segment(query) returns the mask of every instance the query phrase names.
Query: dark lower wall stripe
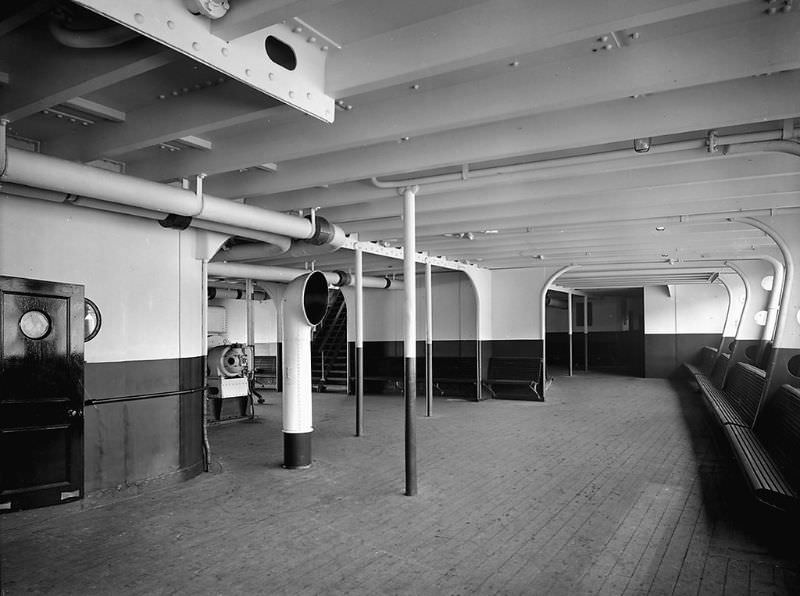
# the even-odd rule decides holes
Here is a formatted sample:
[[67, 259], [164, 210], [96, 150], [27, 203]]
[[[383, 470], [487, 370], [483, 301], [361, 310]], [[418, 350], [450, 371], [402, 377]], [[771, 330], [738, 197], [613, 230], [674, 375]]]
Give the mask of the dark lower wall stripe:
[[[205, 375], [205, 357], [200, 357], [85, 364], [85, 399], [102, 400], [99, 405], [85, 407], [85, 487], [87, 492], [137, 484], [188, 470], [200, 472], [202, 459], [202, 417], [203, 391], [183, 392], [203, 386]], [[165, 394], [159, 397], [132, 401], [101, 403], [104, 399], [133, 395]]]
[[677, 372], [680, 366], [685, 362], [694, 361], [701, 348], [705, 346], [718, 347], [721, 338], [720, 334], [645, 334], [644, 346], [645, 366], [645, 376], [653, 378], [666, 378]]

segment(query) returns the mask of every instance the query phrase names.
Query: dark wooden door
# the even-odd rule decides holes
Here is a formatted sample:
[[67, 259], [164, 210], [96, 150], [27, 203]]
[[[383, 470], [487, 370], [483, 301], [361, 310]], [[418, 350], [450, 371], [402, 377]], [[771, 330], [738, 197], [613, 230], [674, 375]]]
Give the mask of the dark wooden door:
[[83, 342], [84, 298], [82, 286], [0, 276], [0, 510], [21, 509], [44, 506], [81, 498], [83, 494]]

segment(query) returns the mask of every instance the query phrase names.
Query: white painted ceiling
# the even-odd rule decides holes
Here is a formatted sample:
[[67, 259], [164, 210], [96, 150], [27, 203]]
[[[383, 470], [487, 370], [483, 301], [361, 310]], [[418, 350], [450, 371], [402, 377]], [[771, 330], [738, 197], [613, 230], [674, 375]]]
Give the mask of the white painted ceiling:
[[[246, 10], [263, 20], [296, 16], [342, 48], [328, 54], [324, 90], [342, 105], [332, 125], [310, 117], [155, 42], [142, 38], [112, 48], [78, 49], [58, 45], [47, 23], [57, 2], [15, 2], [0, 10], [0, 113], [9, 118], [12, 137], [35, 141], [42, 153], [85, 162], [104, 158], [123, 163], [128, 174], [164, 182], [207, 172], [206, 192], [279, 211], [318, 209], [318, 213], [364, 240], [402, 247], [401, 199], [394, 189], [375, 188], [370, 179], [405, 181], [452, 173], [447, 183], [421, 183], [417, 201], [417, 249], [494, 269], [582, 264], [586, 272], [566, 276], [561, 284], [578, 288], [708, 281], [728, 260], [779, 253], [763, 232], [730, 218], [742, 212], [800, 207], [800, 157], [779, 153], [709, 154], [704, 145], [710, 130], [724, 139], [795, 138], [800, 106], [800, 11], [784, 0], [573, 0], [561, 2], [510, 0], [230, 0], [229, 20]], [[317, 268], [352, 269], [352, 253], [344, 250], [316, 258]], [[399, 273], [402, 264], [368, 254], [364, 268], [371, 274]], [[79, 96], [125, 118], [84, 113], [68, 101]], [[511, 174], [481, 175], [479, 170], [516, 164], [534, 164]], [[633, 138], [651, 138], [650, 152], [634, 153]], [[304, 261], [277, 257], [263, 263], [302, 266]], [[200, 148], [179, 140], [195, 136], [208, 144]], [[255, 167], [275, 163], [275, 172]]]

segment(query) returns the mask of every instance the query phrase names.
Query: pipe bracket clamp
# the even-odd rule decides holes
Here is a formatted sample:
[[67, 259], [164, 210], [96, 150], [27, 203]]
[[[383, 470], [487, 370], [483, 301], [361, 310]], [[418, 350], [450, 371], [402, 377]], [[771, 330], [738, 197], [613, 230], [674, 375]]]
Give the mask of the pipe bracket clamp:
[[[314, 234], [309, 238], [305, 241], [314, 245], [321, 245], [330, 243], [333, 239], [335, 234], [335, 229], [333, 225], [324, 218], [319, 216], [314, 217], [315, 223], [315, 227]], [[311, 216], [307, 216], [306, 219], [311, 220]]]
[[169, 214], [163, 219], [158, 221], [161, 226], [168, 229], [186, 230], [191, 224], [193, 218], [191, 216], [187, 216], [174, 214]]

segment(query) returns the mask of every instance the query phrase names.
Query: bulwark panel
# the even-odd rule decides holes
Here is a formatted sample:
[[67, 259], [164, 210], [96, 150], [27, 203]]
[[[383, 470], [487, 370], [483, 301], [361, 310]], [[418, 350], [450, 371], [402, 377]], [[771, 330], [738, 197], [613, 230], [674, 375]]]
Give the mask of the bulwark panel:
[[186, 470], [197, 473], [201, 470], [202, 454], [202, 391], [204, 368], [204, 357], [100, 363], [86, 363], [85, 458], [85, 479], [87, 491], [124, 487], [171, 475]]

